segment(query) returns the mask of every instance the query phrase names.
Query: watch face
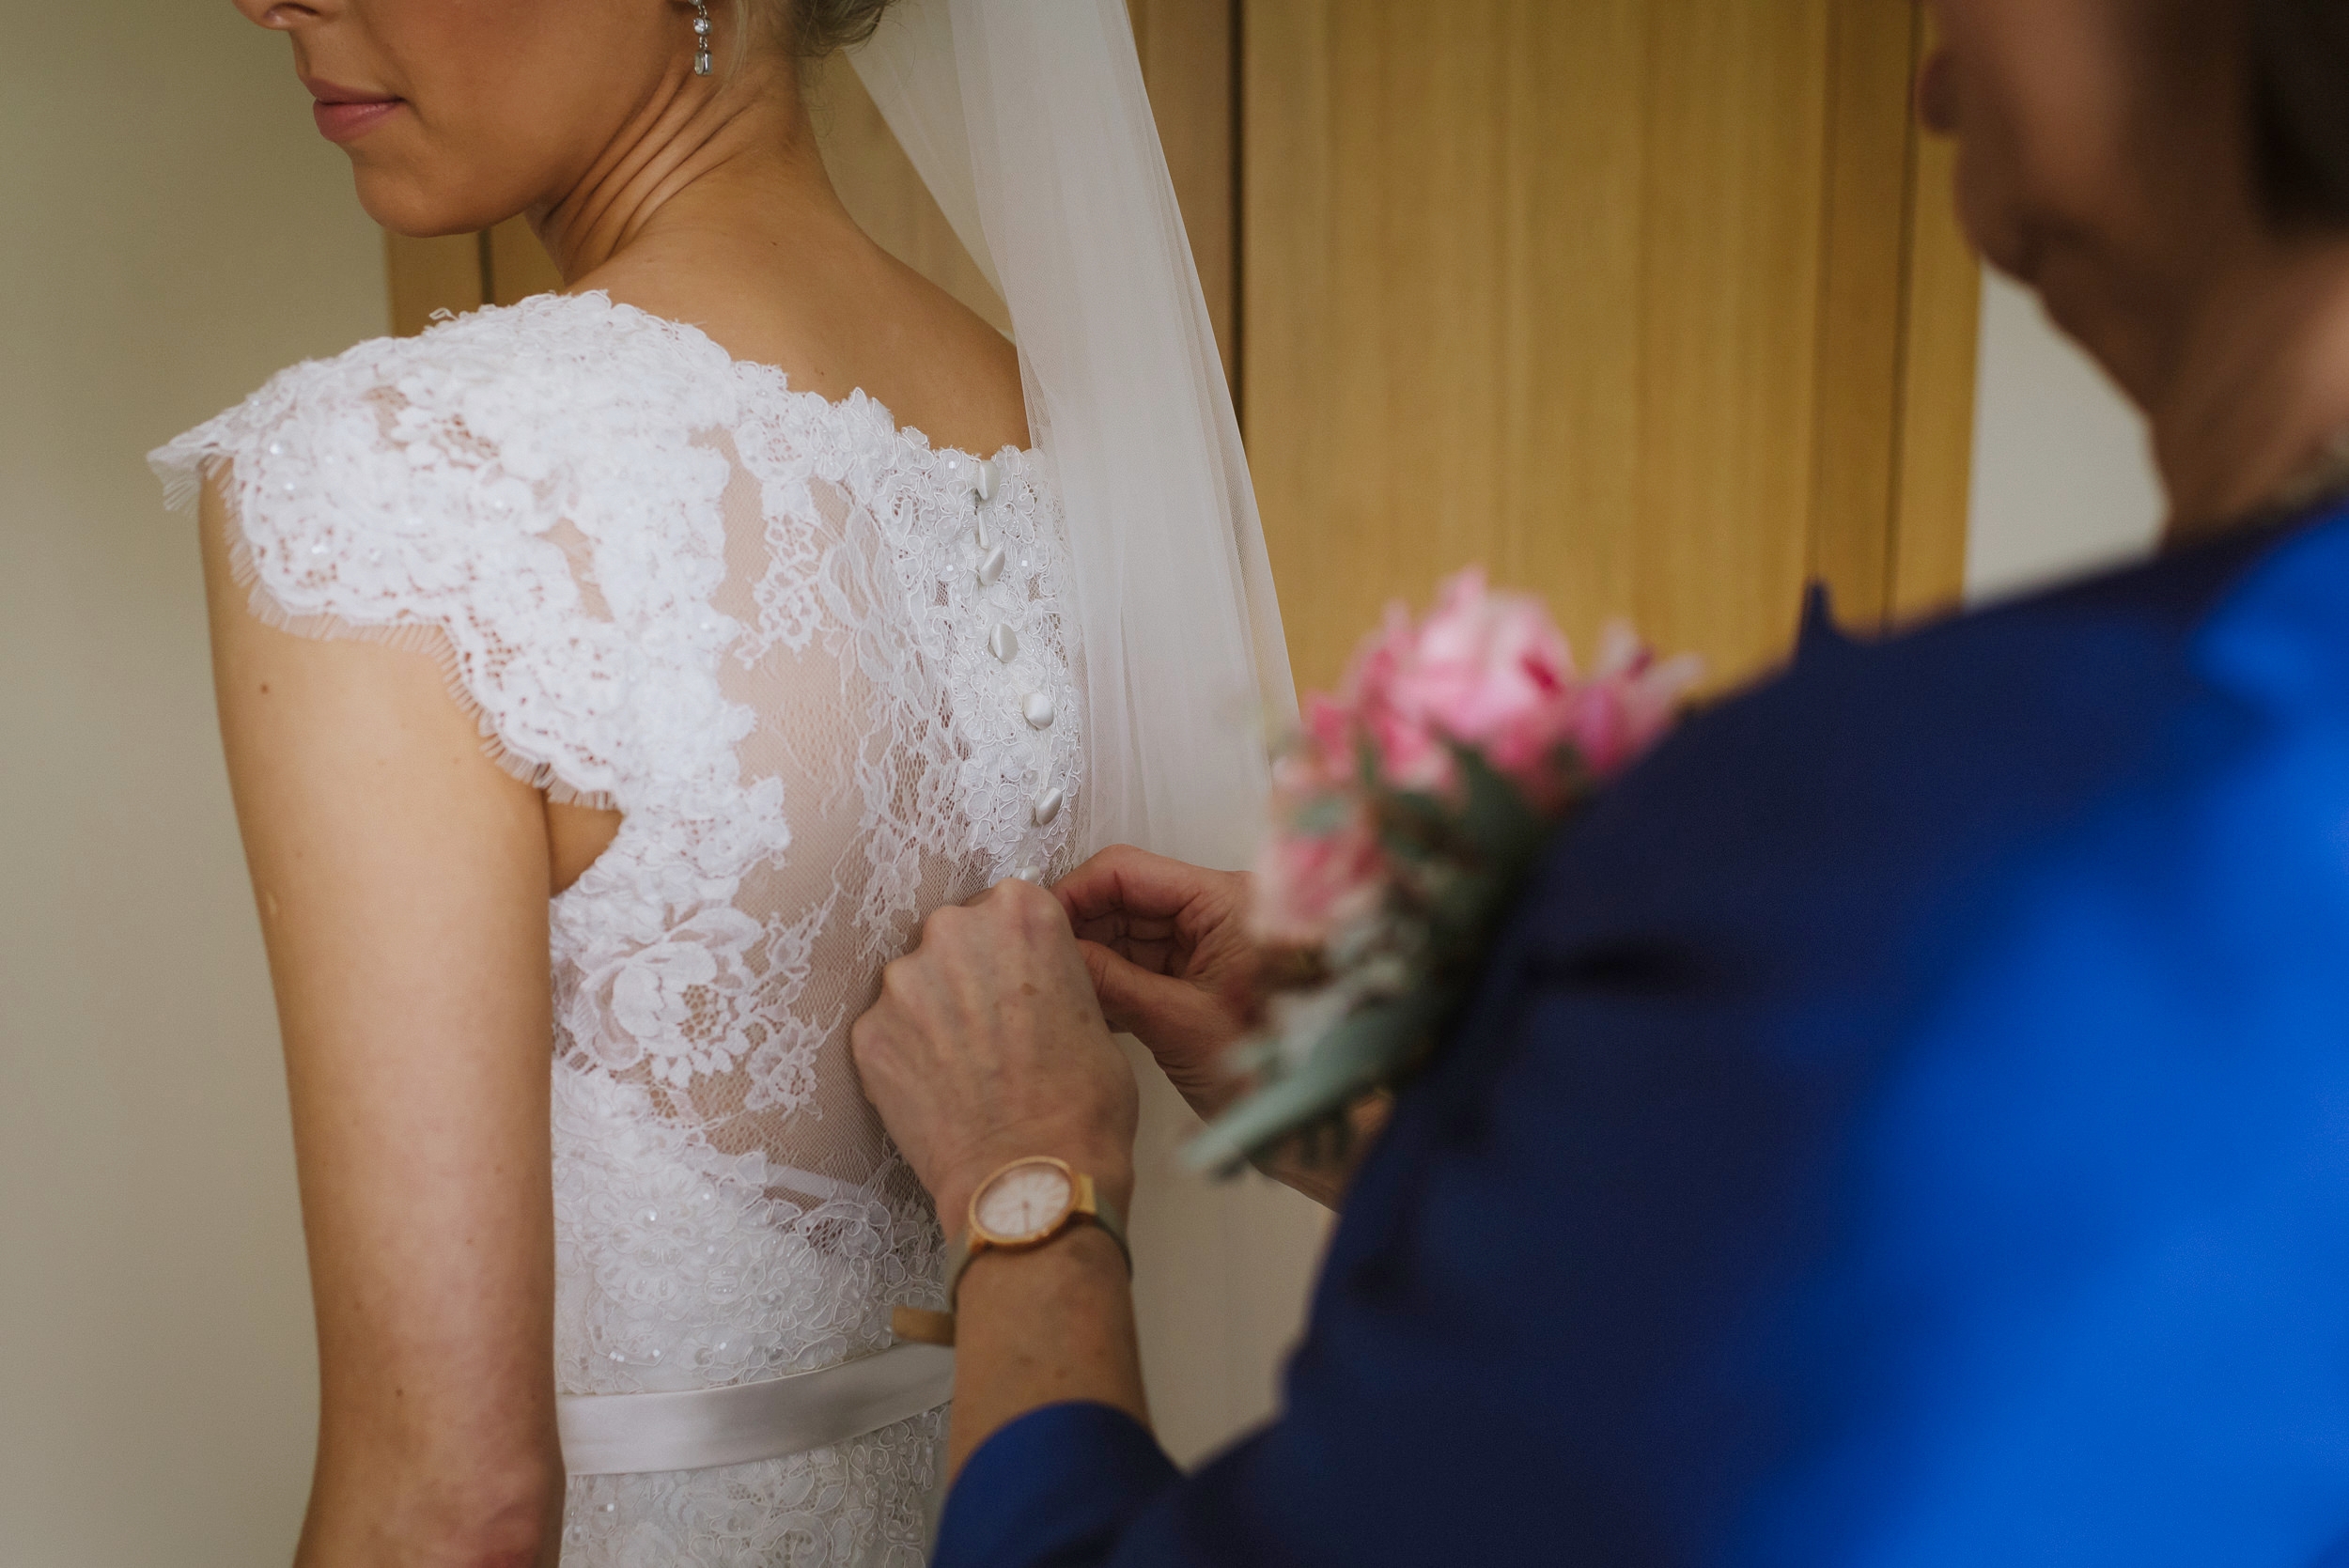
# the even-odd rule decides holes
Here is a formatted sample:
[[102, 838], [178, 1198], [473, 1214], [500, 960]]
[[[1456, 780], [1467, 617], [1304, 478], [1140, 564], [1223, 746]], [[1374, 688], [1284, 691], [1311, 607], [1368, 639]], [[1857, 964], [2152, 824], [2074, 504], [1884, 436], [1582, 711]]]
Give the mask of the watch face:
[[1003, 1241], [1018, 1241], [1040, 1236], [1066, 1217], [1073, 1197], [1073, 1185], [1067, 1172], [1055, 1164], [1040, 1161], [1018, 1165], [996, 1175], [982, 1190], [974, 1206], [974, 1219], [991, 1236]]

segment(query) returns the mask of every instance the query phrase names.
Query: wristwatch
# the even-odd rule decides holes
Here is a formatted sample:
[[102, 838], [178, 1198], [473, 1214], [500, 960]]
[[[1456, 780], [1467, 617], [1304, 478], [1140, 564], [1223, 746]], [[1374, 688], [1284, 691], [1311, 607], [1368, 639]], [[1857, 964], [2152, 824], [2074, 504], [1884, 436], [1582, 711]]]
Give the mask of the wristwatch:
[[950, 1248], [946, 1287], [950, 1311], [941, 1314], [900, 1306], [892, 1316], [897, 1338], [950, 1345], [954, 1335], [954, 1307], [961, 1277], [972, 1259], [988, 1250], [1023, 1250], [1041, 1246], [1076, 1224], [1089, 1219], [1115, 1240], [1131, 1274], [1132, 1253], [1114, 1206], [1099, 1195], [1093, 1178], [1055, 1157], [1034, 1156], [1016, 1159], [998, 1169], [979, 1185], [969, 1203], [965, 1230]]

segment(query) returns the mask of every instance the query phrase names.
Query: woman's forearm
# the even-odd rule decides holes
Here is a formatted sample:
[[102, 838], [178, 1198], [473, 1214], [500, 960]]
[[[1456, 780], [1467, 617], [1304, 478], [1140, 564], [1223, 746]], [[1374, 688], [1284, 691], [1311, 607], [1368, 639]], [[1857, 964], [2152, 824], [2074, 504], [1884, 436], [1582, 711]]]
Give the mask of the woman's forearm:
[[1124, 1256], [1112, 1238], [1092, 1225], [1081, 1225], [1031, 1251], [982, 1253], [965, 1271], [957, 1295], [957, 1359], [949, 1455], [951, 1476], [991, 1434], [1026, 1413], [1049, 1405], [1076, 1401], [1106, 1403], [1147, 1422], [1128, 1277]]

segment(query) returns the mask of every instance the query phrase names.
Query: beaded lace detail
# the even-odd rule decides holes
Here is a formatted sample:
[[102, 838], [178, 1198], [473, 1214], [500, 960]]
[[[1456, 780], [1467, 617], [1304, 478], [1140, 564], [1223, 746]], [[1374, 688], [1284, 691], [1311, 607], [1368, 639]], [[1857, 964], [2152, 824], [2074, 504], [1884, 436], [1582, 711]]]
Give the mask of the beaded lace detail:
[[[854, 1084], [845, 1035], [924, 914], [1010, 874], [1065, 867], [1082, 795], [1077, 652], [1058, 509], [1028, 455], [939, 452], [861, 394], [836, 404], [789, 388], [779, 370], [734, 361], [699, 332], [591, 295], [540, 298], [295, 367], [152, 459], [179, 503], [213, 474], [233, 504], [231, 551], [259, 616], [308, 634], [381, 637], [435, 652], [501, 764], [563, 800], [623, 812], [617, 840], [551, 908], [558, 1388], [568, 1394], [715, 1388], [817, 1368], [886, 1347], [891, 1304], [941, 1305], [938, 1225]], [[917, 1564], [942, 1417], [937, 1412], [817, 1453], [714, 1470], [581, 1478], [570, 1487], [565, 1563]]]

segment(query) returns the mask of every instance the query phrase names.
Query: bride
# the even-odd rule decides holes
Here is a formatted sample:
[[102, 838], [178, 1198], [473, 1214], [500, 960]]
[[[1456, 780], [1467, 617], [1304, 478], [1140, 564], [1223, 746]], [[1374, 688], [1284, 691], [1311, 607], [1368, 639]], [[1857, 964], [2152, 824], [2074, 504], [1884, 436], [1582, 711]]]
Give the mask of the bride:
[[[461, 233], [526, 212], [568, 281], [565, 291], [295, 367], [154, 458], [178, 500], [199, 499], [222, 723], [283, 1026], [319, 1339], [323, 1409], [301, 1562], [918, 1564], [952, 1374], [950, 1352], [891, 1342], [893, 1305], [940, 1306], [941, 1228], [857, 1089], [844, 1035], [926, 912], [1008, 876], [1049, 877], [1112, 838], [1227, 863], [1243, 851], [1263, 771], [1250, 707], [1286, 702], [1287, 672], [1236, 432], [1118, 0], [237, 0], [251, 21], [288, 35], [321, 132], [348, 151], [366, 210], [400, 233]], [[1019, 349], [856, 229], [825, 179], [799, 86], [806, 59], [843, 45], [1015, 320]]]

